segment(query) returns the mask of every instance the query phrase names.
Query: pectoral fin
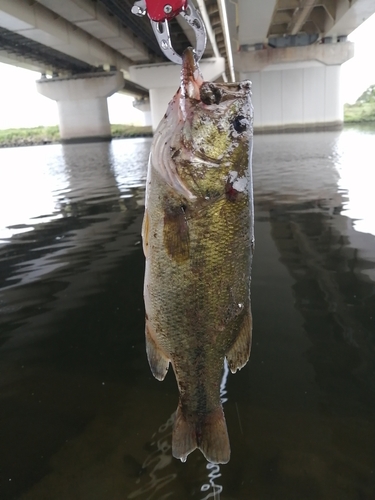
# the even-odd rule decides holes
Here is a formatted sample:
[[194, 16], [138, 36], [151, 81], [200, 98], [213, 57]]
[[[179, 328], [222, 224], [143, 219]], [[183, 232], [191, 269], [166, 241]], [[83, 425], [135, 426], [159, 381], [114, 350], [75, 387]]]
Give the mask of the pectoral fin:
[[150, 328], [149, 323], [146, 319], [146, 351], [150, 367], [154, 377], [160, 381], [162, 381], [165, 377], [169, 367], [169, 360], [165, 353], [161, 350], [153, 336]]
[[247, 308], [244, 312], [242, 318], [239, 329], [239, 333], [234, 342], [226, 354], [228, 365], [232, 373], [234, 373], [242, 368], [247, 362], [249, 358], [250, 354], [251, 343], [252, 335], [252, 318], [250, 308]]
[[180, 263], [187, 260], [189, 257], [189, 249], [190, 245], [189, 236], [189, 229], [184, 210], [182, 207], [176, 207], [166, 212], [164, 216], [164, 229], [163, 234], [165, 247], [168, 253], [176, 262]]

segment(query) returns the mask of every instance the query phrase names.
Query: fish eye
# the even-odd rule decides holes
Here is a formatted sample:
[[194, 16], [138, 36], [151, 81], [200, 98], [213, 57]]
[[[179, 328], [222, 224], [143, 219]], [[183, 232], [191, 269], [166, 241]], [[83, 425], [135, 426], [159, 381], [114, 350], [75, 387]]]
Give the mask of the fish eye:
[[246, 130], [248, 123], [248, 121], [244, 116], [240, 115], [233, 120], [233, 126], [235, 131], [239, 133], [243, 132]]
[[201, 92], [201, 100], [204, 104], [209, 105], [214, 104], [215, 102], [215, 97], [212, 91], [206, 91], [205, 93]]
[[213, 84], [211, 83], [204, 83], [201, 87], [200, 94], [201, 100], [204, 104], [209, 105], [216, 104], [220, 104], [222, 97], [222, 91]]

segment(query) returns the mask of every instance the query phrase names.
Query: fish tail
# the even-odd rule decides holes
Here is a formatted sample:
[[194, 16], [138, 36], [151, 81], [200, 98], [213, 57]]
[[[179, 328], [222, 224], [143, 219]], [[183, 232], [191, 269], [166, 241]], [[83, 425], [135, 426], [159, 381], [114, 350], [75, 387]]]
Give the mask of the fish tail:
[[193, 415], [191, 416], [184, 414], [180, 404], [177, 410], [173, 432], [172, 447], [173, 456], [185, 462], [188, 455], [197, 448], [201, 450], [207, 461], [217, 464], [223, 464], [228, 462], [230, 458], [230, 444], [223, 410], [221, 406], [209, 413], [197, 416]]
[[183, 462], [185, 462], [188, 455], [198, 447], [196, 431], [195, 419], [184, 414], [180, 404], [176, 412], [174, 425], [172, 439], [172, 453], [175, 458], [179, 459]]
[[198, 446], [207, 460], [212, 463], [219, 463], [223, 464], [228, 462], [230, 458], [230, 446], [226, 423], [223, 410], [221, 406], [220, 406], [213, 411], [205, 415], [204, 419], [200, 426], [201, 432], [198, 441]]

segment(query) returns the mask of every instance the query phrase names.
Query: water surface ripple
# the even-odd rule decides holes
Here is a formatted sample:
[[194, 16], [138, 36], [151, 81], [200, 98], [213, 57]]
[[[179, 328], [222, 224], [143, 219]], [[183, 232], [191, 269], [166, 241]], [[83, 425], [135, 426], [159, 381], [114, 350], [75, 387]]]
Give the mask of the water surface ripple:
[[232, 460], [225, 466], [208, 465], [200, 453], [191, 454], [184, 465], [171, 456], [171, 431], [178, 395], [173, 373], [161, 384], [152, 377], [145, 355], [142, 290], [144, 263], [140, 239], [149, 139], [122, 140], [86, 145], [57, 145], [0, 150], [0, 498], [30, 500], [216, 499], [229, 500], [358, 500], [375, 498], [375, 230], [373, 184], [374, 132], [358, 129], [335, 132], [256, 136], [254, 143], [254, 171], [256, 240], [252, 284], [254, 339], [250, 363], [233, 377], [225, 371], [221, 388], [232, 448]]

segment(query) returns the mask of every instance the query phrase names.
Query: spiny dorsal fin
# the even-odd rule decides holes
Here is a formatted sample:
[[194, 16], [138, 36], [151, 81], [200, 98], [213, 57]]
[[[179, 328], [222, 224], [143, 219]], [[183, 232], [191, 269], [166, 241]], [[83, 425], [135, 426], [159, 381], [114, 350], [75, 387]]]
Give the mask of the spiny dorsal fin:
[[232, 373], [234, 373], [242, 368], [247, 362], [249, 358], [250, 354], [251, 343], [252, 335], [252, 318], [249, 306], [243, 313], [242, 322], [240, 323], [239, 332], [237, 337], [233, 344], [226, 354], [228, 365]]

